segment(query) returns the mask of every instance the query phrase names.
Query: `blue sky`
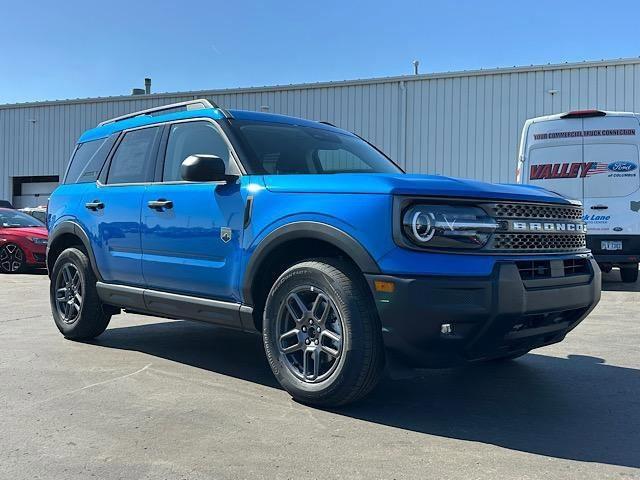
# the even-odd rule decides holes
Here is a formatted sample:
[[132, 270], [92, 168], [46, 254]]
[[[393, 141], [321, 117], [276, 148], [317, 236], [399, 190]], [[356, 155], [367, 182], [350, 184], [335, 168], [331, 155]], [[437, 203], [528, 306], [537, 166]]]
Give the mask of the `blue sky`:
[[327, 0], [267, 1], [239, 0], [222, 2], [211, 0], [48, 1], [36, 0], [18, 2], [0, 0], [0, 103], [128, 94], [132, 87], [143, 87], [143, 77], [152, 76], [154, 92], [239, 87], [377, 77], [412, 73], [412, 60], [420, 59], [421, 73], [640, 56], [640, 1], [540, 0], [533, 2], [493, 0], [475, 1], [339, 1]]

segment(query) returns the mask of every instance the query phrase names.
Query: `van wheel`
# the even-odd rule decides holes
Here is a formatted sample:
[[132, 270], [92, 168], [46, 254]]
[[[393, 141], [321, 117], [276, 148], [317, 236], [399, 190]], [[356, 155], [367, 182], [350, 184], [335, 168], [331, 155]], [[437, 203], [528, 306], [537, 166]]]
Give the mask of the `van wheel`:
[[638, 268], [638, 264], [625, 265], [620, 267], [620, 272], [623, 283], [635, 283], [638, 279], [638, 275], [639, 271]]
[[332, 259], [320, 259], [299, 263], [286, 270], [277, 280], [269, 293], [264, 311], [263, 332], [264, 346], [272, 371], [283, 388], [299, 401], [311, 405], [327, 407], [342, 405], [352, 402], [366, 395], [378, 382], [384, 366], [384, 353], [380, 324], [365, 283], [358, 271], [345, 262]]
[[104, 311], [96, 289], [96, 278], [85, 252], [77, 248], [68, 248], [62, 252], [56, 260], [51, 274], [50, 291], [50, 300], [53, 317], [58, 329], [66, 338], [77, 340], [94, 338], [103, 333], [109, 323], [111, 316]]

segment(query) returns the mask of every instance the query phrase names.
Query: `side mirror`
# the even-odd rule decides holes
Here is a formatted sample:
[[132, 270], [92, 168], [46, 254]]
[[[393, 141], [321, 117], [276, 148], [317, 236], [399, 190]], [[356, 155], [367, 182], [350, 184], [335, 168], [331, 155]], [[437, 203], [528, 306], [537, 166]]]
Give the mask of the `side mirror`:
[[226, 167], [224, 162], [220, 157], [213, 155], [196, 154], [188, 157], [182, 162], [181, 169], [181, 175], [184, 180], [194, 182], [225, 181], [230, 181], [238, 177], [234, 175], [230, 175], [226, 173]]

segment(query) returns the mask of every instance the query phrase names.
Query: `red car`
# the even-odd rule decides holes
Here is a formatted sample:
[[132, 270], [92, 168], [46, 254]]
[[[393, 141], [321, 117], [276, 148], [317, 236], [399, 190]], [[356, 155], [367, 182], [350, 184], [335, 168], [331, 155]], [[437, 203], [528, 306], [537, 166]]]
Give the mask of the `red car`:
[[19, 273], [30, 267], [35, 268], [45, 267], [46, 251], [48, 233], [44, 224], [31, 216], [12, 209], [0, 208], [0, 273]]

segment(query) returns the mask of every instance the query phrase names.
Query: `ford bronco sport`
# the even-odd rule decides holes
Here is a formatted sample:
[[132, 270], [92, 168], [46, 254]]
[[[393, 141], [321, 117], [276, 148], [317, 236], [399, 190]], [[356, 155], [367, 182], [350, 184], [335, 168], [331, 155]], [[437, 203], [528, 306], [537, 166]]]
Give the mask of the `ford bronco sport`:
[[262, 335], [268, 361], [280, 384], [297, 400], [314, 405], [334, 406], [354, 401], [373, 389], [388, 359], [414, 366], [444, 367], [467, 362], [514, 358], [538, 347], [558, 342], [584, 319], [600, 298], [600, 271], [586, 248], [581, 204], [534, 186], [495, 185], [439, 176], [407, 175], [379, 150], [357, 136], [328, 124], [272, 114], [222, 109], [203, 99], [134, 113], [105, 122], [81, 135], [62, 184], [51, 196], [48, 208], [49, 238], [47, 264], [51, 280], [50, 295], [54, 320], [61, 333], [69, 339], [90, 339], [103, 333], [113, 315], [126, 311], [169, 318], [198, 320]]

